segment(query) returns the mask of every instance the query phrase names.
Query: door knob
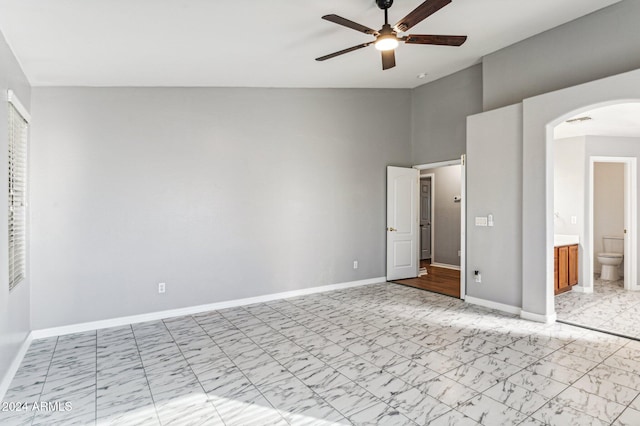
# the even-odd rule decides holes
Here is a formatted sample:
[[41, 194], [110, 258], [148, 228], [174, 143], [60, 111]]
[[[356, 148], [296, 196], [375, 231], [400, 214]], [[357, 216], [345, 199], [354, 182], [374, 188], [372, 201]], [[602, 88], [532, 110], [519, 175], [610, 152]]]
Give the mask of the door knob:
[[392, 227], [388, 227], [387, 230], [391, 232], [397, 231], [398, 230]]

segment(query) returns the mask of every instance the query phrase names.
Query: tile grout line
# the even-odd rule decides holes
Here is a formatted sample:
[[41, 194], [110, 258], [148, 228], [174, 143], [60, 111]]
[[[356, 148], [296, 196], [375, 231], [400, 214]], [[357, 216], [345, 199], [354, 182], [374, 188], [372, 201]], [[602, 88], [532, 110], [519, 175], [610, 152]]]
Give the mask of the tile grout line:
[[[180, 345], [167, 325], [164, 320], [160, 320], [169, 334], [172, 338], [181, 355], [185, 361], [189, 369], [193, 375], [195, 377], [203, 392], [207, 397], [207, 402], [211, 405], [222, 422], [226, 425], [225, 419], [221, 416], [219, 411], [215, 404], [209, 399], [208, 394], [198, 376], [193, 369], [189, 361], [185, 356]], [[192, 315], [186, 316], [186, 317], [191, 318], [199, 327], [199, 324]], [[205, 331], [205, 335], [211, 339], [213, 343], [217, 345]], [[177, 317], [180, 318], [186, 318], [184, 317]]]
[[133, 334], [133, 339], [135, 343], [138, 356], [145, 378], [149, 390], [149, 394], [154, 407], [154, 410], [159, 424], [162, 425], [163, 423], [159, 415], [154, 396], [153, 395], [150, 384], [147, 374], [146, 368], [140, 352], [140, 348], [135, 334], [135, 331], [132, 324], [129, 325], [131, 332], [132, 336]]
[[[353, 385], [357, 386], [373, 396], [373, 397], [379, 401], [392, 409], [395, 409], [393, 407], [372, 393], [355, 381], [345, 376]], [[292, 317], [287, 314], [269, 306], [265, 304], [267, 306], [283, 315], [287, 317], [298, 324], [302, 327], [316, 334], [322, 335], [316, 332], [305, 325], [297, 321]], [[335, 371], [344, 376], [344, 375], [323, 360], [317, 357], [303, 347], [300, 347], [312, 356], [316, 358], [326, 366], [326, 367], [331, 368]], [[327, 321], [335, 325], [339, 328], [344, 328], [334, 323], [328, 319], [322, 317], [312, 312], [310, 313], [322, 321]], [[350, 351], [338, 343], [331, 341], [335, 345], [340, 346], [340, 347], [353, 355], [353, 359], [354, 358], [362, 359], [358, 355]], [[348, 416], [347, 416], [328, 402], [326, 403], [333, 408], [342, 415], [348, 420], [350, 421]], [[313, 389], [309, 388], [310, 390], [324, 401], [326, 401], [322, 395], [321, 395]], [[391, 375], [409, 386], [413, 387], [400, 378], [396, 376], [391, 373], [386, 373]], [[372, 407], [374, 405], [355, 412], [352, 416]], [[282, 335], [286, 338], [291, 341], [298, 346], [301, 346], [286, 336]], [[295, 377], [302, 382], [302, 381], [295, 373], [290, 373]], [[248, 312], [252, 315], [258, 319], [265, 324], [266, 324], [263, 320]], [[309, 372], [318, 371], [323, 367], [319, 368]], [[373, 364], [382, 371], [384, 370], [377, 365]], [[363, 338], [367, 335], [363, 336], [358, 335], [358, 338]], [[296, 305], [292, 304], [288, 301], [285, 302], [297, 307]], [[328, 390], [336, 389], [338, 386], [335, 387]], [[274, 329], [275, 331], [279, 333], [279, 331]], [[262, 348], [257, 342], [256, 344]], [[358, 321], [361, 323], [363, 321]]]
[[[281, 363], [266, 351], [261, 345], [257, 343], [243, 331], [239, 329], [228, 319], [221, 312], [221, 315], [228, 321], [232, 323], [236, 329], [245, 335], [245, 337], [252, 341], [253, 343], [270, 356], [273, 360], [279, 364], [294, 377], [298, 380], [304, 384], [300, 378], [295, 374], [293, 373]], [[315, 395], [316, 395], [329, 406], [331, 407], [344, 417], [346, 419], [350, 421], [348, 416], [347, 416], [331, 404], [325, 400], [325, 398], [313, 389], [306, 387]], [[388, 405], [370, 392], [357, 383], [347, 377], [350, 382], [356, 386], [360, 387], [362, 389], [366, 392], [370, 394], [376, 399], [386, 405]], [[299, 323], [289, 316], [275, 309], [270, 307], [271, 309], [275, 310], [301, 326], [302, 327], [316, 334], [315, 332], [307, 327], [303, 324]], [[301, 347], [303, 349], [312, 356], [316, 358], [326, 366], [330, 368], [333, 368], [324, 361], [316, 357], [307, 350], [305, 348]], [[257, 319], [263, 324], [268, 325], [268, 324], [258, 317], [257, 317], [250, 312], [243, 308], [242, 309], [247, 312], [247, 314], [252, 316]], [[281, 334], [285, 338], [300, 347], [297, 343], [281, 333], [277, 330], [269, 326], [271, 328], [277, 333]], [[286, 378], [278, 381], [272, 383], [274, 384], [286, 380]], [[319, 371], [322, 367], [317, 369], [311, 370], [311, 372], [315, 371]], [[314, 314], [314, 315], [322, 320], [326, 321], [326, 320]], [[358, 356], [353, 353], [353, 357], [355, 358]], [[341, 346], [333, 342], [331, 343], [339, 346]], [[258, 390], [262, 395], [262, 393], [258, 388]], [[334, 368], [335, 371], [339, 371], [337, 370]], [[371, 408], [368, 407], [364, 409]], [[269, 399], [265, 397], [267, 400]], [[360, 411], [359, 412], [353, 414], [359, 413]]]
[[[594, 366], [589, 369], [581, 376], [570, 384], [563, 390], [557, 394], [541, 407], [531, 414], [531, 416], [537, 412], [550, 402], [568, 389], [573, 388], [595, 396], [610, 402], [613, 402], [622, 405], [616, 402], [617, 401], [612, 401], [599, 395], [583, 390], [579, 388], [575, 388], [573, 385], [583, 378], [589, 375], [589, 371], [590, 372], [594, 370], [601, 365], [605, 365], [604, 361], [614, 355], [620, 348], [619, 348], [599, 362]], [[570, 405], [563, 405], [563, 407], [568, 407], [594, 419], [601, 420], [600, 418], [591, 415], [579, 409], [577, 409]], [[562, 347], [556, 350], [549, 355], [558, 351], [565, 347], [569, 344], [576, 342], [577, 339], [573, 339], [573, 340]], [[628, 408], [628, 404], [625, 409], [616, 417], [616, 419]], [[627, 343], [621, 347], [625, 347], [628, 343]], [[610, 424], [614, 423], [615, 419], [610, 423]], [[564, 368], [572, 369], [568, 367]], [[580, 357], [582, 359], [586, 359], [581, 357]], [[629, 404], [631, 404], [632, 400]]]
[[[49, 363], [42, 386], [42, 388], [38, 397], [38, 401], [36, 402], [40, 402], [42, 397], [43, 391], [47, 381], [51, 367], [52, 362], [55, 355], [55, 352], [60, 338], [58, 337], [60, 336], [56, 337], [56, 342], [52, 351]], [[37, 411], [36, 413], [35, 410], [30, 423], [32, 426], [35, 421]]]
[[[286, 418], [280, 414], [281, 410], [276, 407], [274, 407], [270, 400], [265, 396], [261, 389], [248, 377], [247, 377], [242, 368], [237, 365], [231, 356], [215, 341], [195, 318], [193, 319], [202, 329], [206, 334], [230, 360], [234, 365], [256, 389], [274, 409], [278, 412], [285, 422], [290, 423]], [[242, 330], [238, 328], [235, 324], [226, 317], [222, 313], [218, 312], [220, 316], [234, 326], [234, 329], [243, 334], [245, 337], [262, 350], [277, 363], [294, 377], [302, 382], [299, 378], [270, 354], [260, 345], [257, 343]], [[247, 314], [252, 316], [257, 319], [263, 324], [267, 325], [264, 321], [247, 311]], [[319, 395], [318, 395], [322, 400], [334, 409], [336, 408], [327, 402]], [[278, 383], [288, 379], [284, 378], [269, 384]], [[318, 394], [313, 389], [309, 388], [314, 394]], [[348, 419], [344, 414], [337, 410], [336, 411]], [[276, 332], [280, 334], [279, 331], [269, 326], [271, 328]], [[246, 310], [242, 306], [240, 309]], [[289, 340], [286, 336], [282, 335]], [[321, 359], [320, 361], [324, 363]]]
[[[460, 366], [452, 368], [452, 369], [447, 371], [443, 373], [438, 373], [437, 371], [429, 369], [429, 368], [420, 364], [417, 365], [419, 365], [437, 373], [439, 374], [430, 380], [434, 380], [441, 377], [451, 380], [457, 383], [460, 383], [455, 380], [448, 378], [445, 374], [458, 368], [461, 366], [468, 364], [463, 362]], [[406, 384], [411, 388], [417, 388], [417, 387], [408, 383], [402, 378], [387, 371], [382, 367], [379, 367], [378, 365], [372, 364], [374, 365], [381, 371], [385, 372], [390, 375]], [[451, 342], [453, 341], [448, 341], [447, 345], [453, 344], [463, 340], [470, 337], [476, 337], [482, 340], [486, 340], [481, 338], [474, 335], [472, 336], [463, 336], [458, 339], [458, 340]], [[458, 408], [460, 404], [459, 403], [456, 407], [452, 407], [449, 405], [436, 398], [433, 399], [442, 404], [450, 408], [450, 411], [454, 410], [457, 411], [457, 406]], [[423, 348], [428, 349], [427, 353], [436, 352], [437, 354], [437, 348], [431, 349], [419, 344], [416, 344], [419, 346]], [[381, 402], [383, 403], [392, 409], [397, 411], [397, 409], [386, 402], [382, 400], [380, 400], [377, 396], [373, 395], [376, 398]], [[349, 379], [354, 385], [358, 386], [366, 391], [370, 393], [367, 389], [364, 388], [356, 382], [352, 381], [354, 380]], [[313, 314], [321, 320], [331, 322], [330, 319], [323, 318], [318, 315], [314, 313]], [[483, 393], [479, 392], [477, 394], [461, 402], [462, 403], [463, 403]], [[379, 331], [382, 331], [391, 334], [395, 336], [399, 336], [384, 329], [379, 329]], [[415, 360], [411, 358], [408, 358], [405, 360], [409, 362], [415, 362]], [[354, 356], [354, 358], [363, 359], [359, 356], [351, 352]], [[475, 359], [477, 359], [487, 355], [489, 354], [484, 354], [480, 352], [477, 352], [483, 354], [479, 357]], [[313, 332], [314, 331], [310, 329], [303, 324], [300, 325], [302, 326]], [[400, 362], [396, 364], [392, 364], [390, 367], [401, 363], [406, 361], [401, 361], [402, 362]], [[354, 413], [354, 415], [361, 412], [365, 410], [366, 408], [362, 410], [361, 410], [356, 413]], [[400, 338], [403, 340], [411, 341], [412, 340], [408, 339]], [[359, 336], [359, 338], [363, 338], [367, 336], [365, 335], [363, 336]], [[342, 347], [341, 345], [333, 342], [332, 343]], [[398, 355], [403, 356], [400, 354], [398, 354], [392, 350], [389, 351], [396, 353]], [[385, 346], [381, 346], [382, 348], [387, 349], [387, 347]], [[368, 323], [360, 321], [359, 322], [361, 323], [368, 324]], [[503, 347], [509, 344], [506, 344], [499, 347]], [[290, 318], [288, 315], [283, 313], [283, 315], [287, 316]], [[442, 417], [443, 416], [447, 414], [443, 412]], [[342, 328], [344, 328], [338, 325], [337, 325], [338, 327]], [[438, 416], [434, 420], [442, 416]], [[343, 347], [345, 349], [350, 352], [348, 349]], [[492, 343], [494, 342], [487, 341], [487, 342]], [[328, 366], [332, 369], [334, 367]], [[367, 360], [362, 359], [365, 361]], [[427, 396], [429, 396], [428, 393]], [[333, 299], [336, 300], [338, 299]], [[274, 309], [276, 308], [271, 308]], [[369, 333], [372, 334], [374, 333]]]

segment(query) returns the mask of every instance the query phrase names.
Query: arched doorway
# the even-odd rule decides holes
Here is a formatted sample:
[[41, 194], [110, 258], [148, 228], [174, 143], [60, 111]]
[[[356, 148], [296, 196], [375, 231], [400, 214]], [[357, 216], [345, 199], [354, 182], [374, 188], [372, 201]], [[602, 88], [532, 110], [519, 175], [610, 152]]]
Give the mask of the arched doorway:
[[638, 182], [636, 166], [640, 153], [640, 102], [625, 101], [585, 108], [554, 126], [553, 154], [554, 158], [554, 202], [553, 209], [554, 245], [548, 249], [554, 256], [554, 301], [558, 320], [564, 322], [633, 337], [640, 337], [631, 318], [636, 304], [640, 308], [640, 294], [630, 294], [629, 291], [640, 289], [637, 282], [638, 224], [637, 194]]
[[553, 252], [548, 249], [553, 246], [554, 232], [554, 221], [553, 136], [554, 128], [562, 122], [583, 112], [599, 107], [628, 102], [640, 102], [640, 70], [631, 72], [523, 100], [523, 182], [522, 186], [523, 200], [523, 230], [522, 317], [539, 321], [552, 322], [556, 319], [553, 288], [554, 278], [554, 263]]

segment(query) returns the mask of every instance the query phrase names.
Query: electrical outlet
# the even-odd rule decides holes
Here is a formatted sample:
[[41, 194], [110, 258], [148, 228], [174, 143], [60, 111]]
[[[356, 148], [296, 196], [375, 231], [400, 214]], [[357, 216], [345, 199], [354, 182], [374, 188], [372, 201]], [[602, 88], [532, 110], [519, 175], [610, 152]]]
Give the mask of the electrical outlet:
[[355, 260], [353, 262], [353, 269], [358, 269], [358, 262], [359, 261]]
[[161, 293], [165, 293], [166, 285], [165, 283], [159, 283], [158, 286], [158, 293], [163, 294]]
[[571, 224], [577, 224], [577, 216], [571, 216], [570, 220], [571, 222]]

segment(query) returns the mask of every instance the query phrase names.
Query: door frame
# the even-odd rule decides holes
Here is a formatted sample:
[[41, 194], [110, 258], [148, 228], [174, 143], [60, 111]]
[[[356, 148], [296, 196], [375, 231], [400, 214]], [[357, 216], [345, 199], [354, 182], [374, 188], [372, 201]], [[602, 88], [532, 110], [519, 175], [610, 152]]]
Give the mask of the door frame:
[[[466, 296], [466, 207], [466, 172], [465, 165], [467, 156], [463, 154], [459, 159], [416, 165], [412, 168], [423, 170], [448, 166], [455, 165], [461, 165], [461, 220], [460, 227], [461, 231], [460, 240], [460, 299], [464, 300]], [[433, 179], [432, 182], [432, 196], [435, 200], [435, 187]], [[415, 254], [419, 262], [420, 255], [419, 246]], [[434, 246], [432, 243], [432, 261], [435, 255]], [[434, 234], [434, 226], [432, 226], [432, 241]], [[436, 202], [432, 202], [432, 212], [434, 212], [433, 208]], [[432, 215], [432, 225], [434, 220], [435, 215]]]
[[435, 173], [428, 173], [430, 174], [420, 175], [420, 180], [430, 178], [431, 180], [430, 202], [431, 210], [431, 238], [430, 236], [431, 242], [431, 261], [433, 264], [433, 260], [435, 251], [434, 226], [435, 210], [434, 201], [435, 203], [435, 195], [434, 197], [435, 189]]
[[595, 264], [594, 235], [594, 171], [595, 163], [622, 163], [624, 167], [624, 227], [626, 231], [624, 241], [624, 290], [640, 290], [640, 286], [637, 282], [637, 242], [635, 237], [637, 230], [637, 161], [635, 157], [589, 156], [589, 184], [588, 191], [589, 199], [587, 243], [589, 260], [589, 275], [586, 281], [588, 285], [585, 292], [592, 293], [594, 288], [594, 268]]

